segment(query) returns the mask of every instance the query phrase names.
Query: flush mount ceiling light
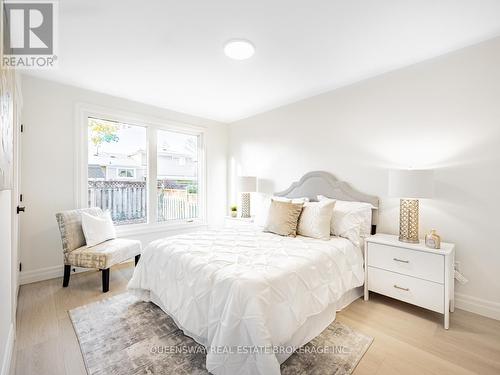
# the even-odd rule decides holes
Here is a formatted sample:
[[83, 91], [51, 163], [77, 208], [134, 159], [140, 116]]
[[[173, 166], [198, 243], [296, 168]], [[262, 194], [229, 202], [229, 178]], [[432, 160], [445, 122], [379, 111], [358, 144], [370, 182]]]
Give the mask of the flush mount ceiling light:
[[224, 47], [224, 52], [226, 56], [232, 59], [239, 60], [244, 60], [249, 58], [253, 56], [255, 52], [255, 48], [253, 44], [247, 40], [239, 39], [234, 39], [227, 42]]

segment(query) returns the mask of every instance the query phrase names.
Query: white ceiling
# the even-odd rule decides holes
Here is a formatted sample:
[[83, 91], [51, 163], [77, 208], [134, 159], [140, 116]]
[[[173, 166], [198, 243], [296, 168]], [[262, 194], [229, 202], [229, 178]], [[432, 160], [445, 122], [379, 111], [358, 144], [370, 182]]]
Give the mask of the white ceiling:
[[[37, 76], [216, 120], [229, 122], [423, 60], [500, 35], [500, 1], [496, 0], [212, 0], [152, 0], [148, 1], [112, 0], [61, 0], [59, 23], [59, 70], [29, 72]], [[223, 43], [232, 38], [245, 38], [256, 45], [256, 54], [247, 61], [232, 61], [223, 54]]]

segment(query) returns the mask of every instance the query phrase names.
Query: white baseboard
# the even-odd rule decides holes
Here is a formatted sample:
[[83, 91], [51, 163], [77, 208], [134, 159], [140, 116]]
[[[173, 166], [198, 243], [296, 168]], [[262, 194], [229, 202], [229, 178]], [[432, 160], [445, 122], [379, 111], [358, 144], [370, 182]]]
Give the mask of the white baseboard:
[[47, 267], [34, 270], [28, 270], [20, 272], [20, 285], [32, 283], [45, 280], [61, 277], [63, 274], [64, 269], [62, 265], [55, 266]]
[[487, 317], [498, 320], [500, 320], [500, 303], [486, 300], [474, 297], [460, 293], [455, 293], [455, 306], [460, 309], [481, 315]]
[[[47, 267], [34, 270], [29, 270], [20, 272], [20, 277], [19, 281], [20, 285], [22, 285], [51, 279], [55, 278], [62, 277], [64, 272], [64, 265], [58, 265], [56, 266]], [[90, 271], [91, 269], [80, 268], [76, 267], [71, 267], [77, 270], [71, 274]]]
[[11, 370], [13, 354], [15, 335], [14, 326], [11, 322], [10, 326], [6, 344], [5, 352], [3, 354], [1, 370], [1, 375], [9, 375]]
[[[64, 267], [62, 264], [55, 266], [47, 267], [34, 270], [23, 271], [19, 273], [19, 284], [22, 285], [42, 281], [62, 277], [64, 273]], [[76, 267], [71, 266], [71, 271], [72, 269], [71, 275], [78, 273], [85, 272], [94, 271], [97, 269], [92, 269]], [[133, 262], [133, 259], [129, 259], [121, 263], [128, 263]], [[72, 270], [75, 269], [75, 272]]]

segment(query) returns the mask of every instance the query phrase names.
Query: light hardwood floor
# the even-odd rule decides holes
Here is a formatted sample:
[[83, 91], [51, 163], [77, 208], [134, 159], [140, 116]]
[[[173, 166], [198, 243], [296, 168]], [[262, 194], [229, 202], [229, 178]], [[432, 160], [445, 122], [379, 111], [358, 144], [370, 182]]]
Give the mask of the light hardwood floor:
[[[355, 374], [500, 374], [500, 322], [457, 309], [452, 315], [449, 332], [443, 329], [441, 315], [415, 307], [372, 293], [368, 303], [360, 299], [338, 314], [337, 319], [350, 326], [375, 338], [373, 343], [355, 370]], [[100, 292], [101, 278], [99, 272], [90, 272], [71, 276], [69, 288], [62, 288], [62, 279], [55, 279], [22, 286], [20, 290], [17, 319], [17, 335], [14, 370], [16, 375], [57, 375], [62, 374], [75, 375], [86, 374], [79, 347], [67, 310], [124, 292], [134, 269], [131, 263], [112, 268], [110, 282], [110, 292], [104, 294]]]

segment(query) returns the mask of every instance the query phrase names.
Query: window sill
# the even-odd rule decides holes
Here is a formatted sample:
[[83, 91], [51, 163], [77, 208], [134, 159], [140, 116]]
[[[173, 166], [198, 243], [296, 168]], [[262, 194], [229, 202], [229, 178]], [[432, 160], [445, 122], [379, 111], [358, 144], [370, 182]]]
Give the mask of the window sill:
[[144, 235], [154, 233], [163, 232], [167, 233], [174, 232], [207, 228], [207, 223], [200, 221], [194, 222], [179, 222], [164, 224], [166, 223], [154, 224], [135, 224], [124, 226], [116, 226], [116, 232], [118, 237], [122, 237], [138, 235]]

